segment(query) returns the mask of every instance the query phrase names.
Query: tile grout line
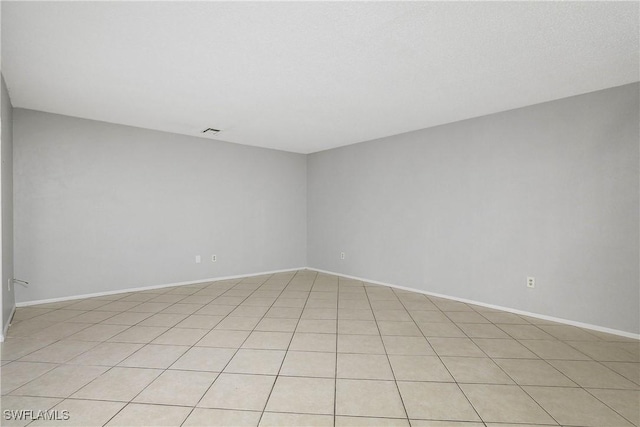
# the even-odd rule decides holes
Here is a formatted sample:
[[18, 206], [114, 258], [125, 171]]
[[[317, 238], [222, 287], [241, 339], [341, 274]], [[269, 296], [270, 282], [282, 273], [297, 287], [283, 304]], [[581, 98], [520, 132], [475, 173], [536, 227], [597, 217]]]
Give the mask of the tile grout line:
[[[145, 390], [163, 374], [169, 370], [175, 363], [178, 360], [182, 357], [199, 342], [209, 333], [205, 333], [201, 338], [196, 341], [187, 349], [186, 348], [184, 352], [166, 368], [162, 369], [162, 372], [157, 376], [139, 392], [131, 399], [127, 402], [123, 408], [112, 416], [104, 425], [106, 425], [128, 406], [129, 404], [134, 403], [135, 398], [139, 395]], [[187, 415], [181, 424], [183, 424], [188, 418], [195, 409], [197, 405], [207, 392], [222, 372], [222, 371], [218, 373], [217, 374], [212, 382], [207, 389], [203, 394], [196, 404], [192, 408]], [[208, 303], [203, 306], [202, 308], [207, 305], [211, 304], [214, 300], [223, 295], [234, 288], [239, 284], [243, 282], [242, 281], [241, 279], [240, 281], [235, 283], [231, 288], [226, 289], [223, 293], [219, 294]], [[262, 282], [257, 288], [244, 298], [242, 300], [236, 307], [236, 308], [245, 301], [254, 293], [257, 291], [264, 282]], [[208, 284], [192, 294], [191, 294], [179, 301], [181, 301], [189, 297], [194, 295], [198, 292], [210, 286], [211, 285], [215, 284], [215, 282]], [[233, 310], [232, 310], [224, 316], [223, 317], [216, 325], [216, 326], [224, 320], [229, 317]], [[229, 360], [228, 364], [235, 355], [239, 349], [239, 347], [234, 354]], [[202, 371], [191, 371], [194, 372], [204, 372]], [[145, 345], [147, 345], [151, 344], [151, 342], [150, 342]], [[249, 334], [245, 340], [248, 339]], [[148, 368], [151, 369], [156, 369], [154, 368]], [[195, 313], [200, 310], [197, 310]], [[212, 327], [212, 329], [210, 331], [214, 329]], [[159, 336], [162, 335], [161, 333]]]
[[[466, 395], [458, 383], [454, 375], [450, 371], [450, 370], [442, 360], [441, 356], [438, 353], [432, 346], [424, 332], [419, 326], [415, 320], [415, 319], [410, 311], [406, 309], [406, 306], [402, 299], [397, 297], [397, 292], [393, 290], [394, 293], [413, 321], [415, 325], [418, 329], [424, 338], [430, 346], [435, 355], [451, 377], [453, 381], [456, 385], [458, 389], [462, 394], [476, 414], [478, 418], [482, 423], [486, 425], [485, 421], [483, 420], [478, 411], [473, 404]], [[444, 311], [439, 308], [429, 297], [425, 295], [426, 299], [436, 306], [437, 310], [441, 313], [448, 318]], [[462, 333], [466, 335], [462, 329], [458, 328]]]
[[[222, 375], [227, 367], [242, 348], [244, 344], [255, 330], [255, 328], [268, 313], [275, 303], [277, 299], [277, 296], [264, 314], [260, 317], [253, 329], [249, 330], [247, 336], [232, 355], [211, 384], [207, 388], [197, 402], [193, 405], [192, 409], [180, 425], [182, 425], [186, 422], [202, 400], [213, 386], [218, 379], [220, 375]], [[267, 278], [266, 280], [259, 284], [259, 286], [241, 301], [244, 302], [262, 287], [269, 280], [278, 273], [274, 273]], [[280, 293], [280, 296], [284, 290], [293, 279], [297, 273], [296, 271]], [[231, 313], [231, 312], [224, 318], [226, 319]], [[240, 306], [242, 304], [238, 304], [236, 308]], [[214, 408], [205, 408], [208, 409], [216, 409]], [[246, 374], [250, 376], [254, 374]], [[223, 407], [219, 409], [225, 410]], [[241, 280], [238, 284], [243, 282]]]
[[[288, 354], [289, 349], [293, 340], [298, 326], [302, 317], [304, 310], [309, 299], [317, 278], [317, 273], [316, 273], [310, 289], [297, 321], [293, 332], [290, 339], [279, 368], [277, 373], [275, 376], [274, 381], [268, 394], [266, 399], [260, 416], [258, 420], [258, 425], [259, 425], [265, 412], [271, 396], [280, 375], [280, 371], [281, 371]], [[279, 295], [281, 295], [295, 277], [295, 274], [292, 278], [282, 290]]]
[[[392, 374], [395, 386], [399, 397], [402, 404], [403, 410], [405, 414], [407, 422], [410, 423], [409, 415], [401, 392], [398, 383], [393, 367], [390, 361], [390, 358], [383, 340], [383, 336], [381, 333], [375, 311], [373, 308], [369, 294], [369, 293], [364, 285], [365, 290], [365, 294], [374, 318], [374, 322], [378, 331], [378, 336], [379, 336], [385, 350], [385, 356], [390, 370]], [[397, 295], [392, 291], [394, 296], [398, 301]]]

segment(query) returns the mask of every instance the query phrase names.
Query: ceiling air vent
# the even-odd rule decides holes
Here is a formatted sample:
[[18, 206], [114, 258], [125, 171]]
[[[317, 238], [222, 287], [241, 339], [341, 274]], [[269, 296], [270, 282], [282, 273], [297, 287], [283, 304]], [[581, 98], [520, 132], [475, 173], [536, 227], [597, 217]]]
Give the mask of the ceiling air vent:
[[214, 135], [220, 132], [220, 131], [221, 130], [212, 128], [208, 128], [204, 130], [203, 129], [202, 133], [207, 135], [209, 136]]

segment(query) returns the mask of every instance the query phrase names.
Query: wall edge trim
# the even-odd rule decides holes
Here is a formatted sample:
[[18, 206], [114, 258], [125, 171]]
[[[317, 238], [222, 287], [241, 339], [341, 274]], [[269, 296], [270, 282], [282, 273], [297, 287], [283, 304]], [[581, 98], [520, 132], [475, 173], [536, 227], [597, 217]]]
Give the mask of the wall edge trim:
[[5, 339], [7, 336], [9, 326], [10, 326], [16, 311], [17, 304], [13, 306], [7, 322], [3, 329], [0, 333], [0, 343], [5, 341]]

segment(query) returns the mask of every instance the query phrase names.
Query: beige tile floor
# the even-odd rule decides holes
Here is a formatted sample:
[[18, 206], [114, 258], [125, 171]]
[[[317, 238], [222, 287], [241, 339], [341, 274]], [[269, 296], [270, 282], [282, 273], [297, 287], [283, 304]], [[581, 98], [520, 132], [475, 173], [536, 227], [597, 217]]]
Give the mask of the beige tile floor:
[[[53, 303], [18, 309], [2, 351], [1, 383], [2, 409], [67, 410], [71, 418], [55, 425], [278, 426], [288, 425], [331, 426], [505, 426], [509, 425], [628, 426], [640, 423], [640, 345], [634, 340], [452, 301], [307, 271], [294, 272]], [[2, 425], [27, 425], [26, 421], [7, 421], [3, 416]], [[47, 425], [41, 419], [29, 425]]]

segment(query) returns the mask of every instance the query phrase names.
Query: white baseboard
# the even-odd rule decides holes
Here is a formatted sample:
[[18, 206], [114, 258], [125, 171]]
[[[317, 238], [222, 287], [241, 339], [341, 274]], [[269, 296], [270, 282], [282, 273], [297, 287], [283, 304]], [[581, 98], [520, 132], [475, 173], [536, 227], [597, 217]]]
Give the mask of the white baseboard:
[[387, 286], [394, 288], [415, 292], [427, 295], [456, 301], [480, 306], [541, 319], [597, 331], [639, 340], [640, 340], [640, 334], [614, 329], [556, 317], [500, 306], [442, 294], [435, 293], [373, 280], [315, 268], [307, 267], [308, 270], [316, 271], [322, 273], [358, 280], [369, 283]]
[[304, 267], [298, 267], [300, 268], [295, 268], [260, 272], [248, 274], [227, 276], [203, 279], [165, 284], [115, 290], [102, 292], [60, 297], [47, 299], [27, 301], [16, 303], [16, 307], [23, 307], [41, 304], [81, 299], [118, 294], [164, 288], [170, 287], [190, 285], [209, 282], [241, 278], [252, 277], [271, 274], [295, 271], [307, 269]]
[[5, 338], [7, 335], [8, 329], [11, 323], [16, 310], [16, 306], [15, 304], [12, 308], [10, 315], [8, 318], [7, 323], [4, 325], [3, 329], [0, 334], [0, 342], [4, 342]]

